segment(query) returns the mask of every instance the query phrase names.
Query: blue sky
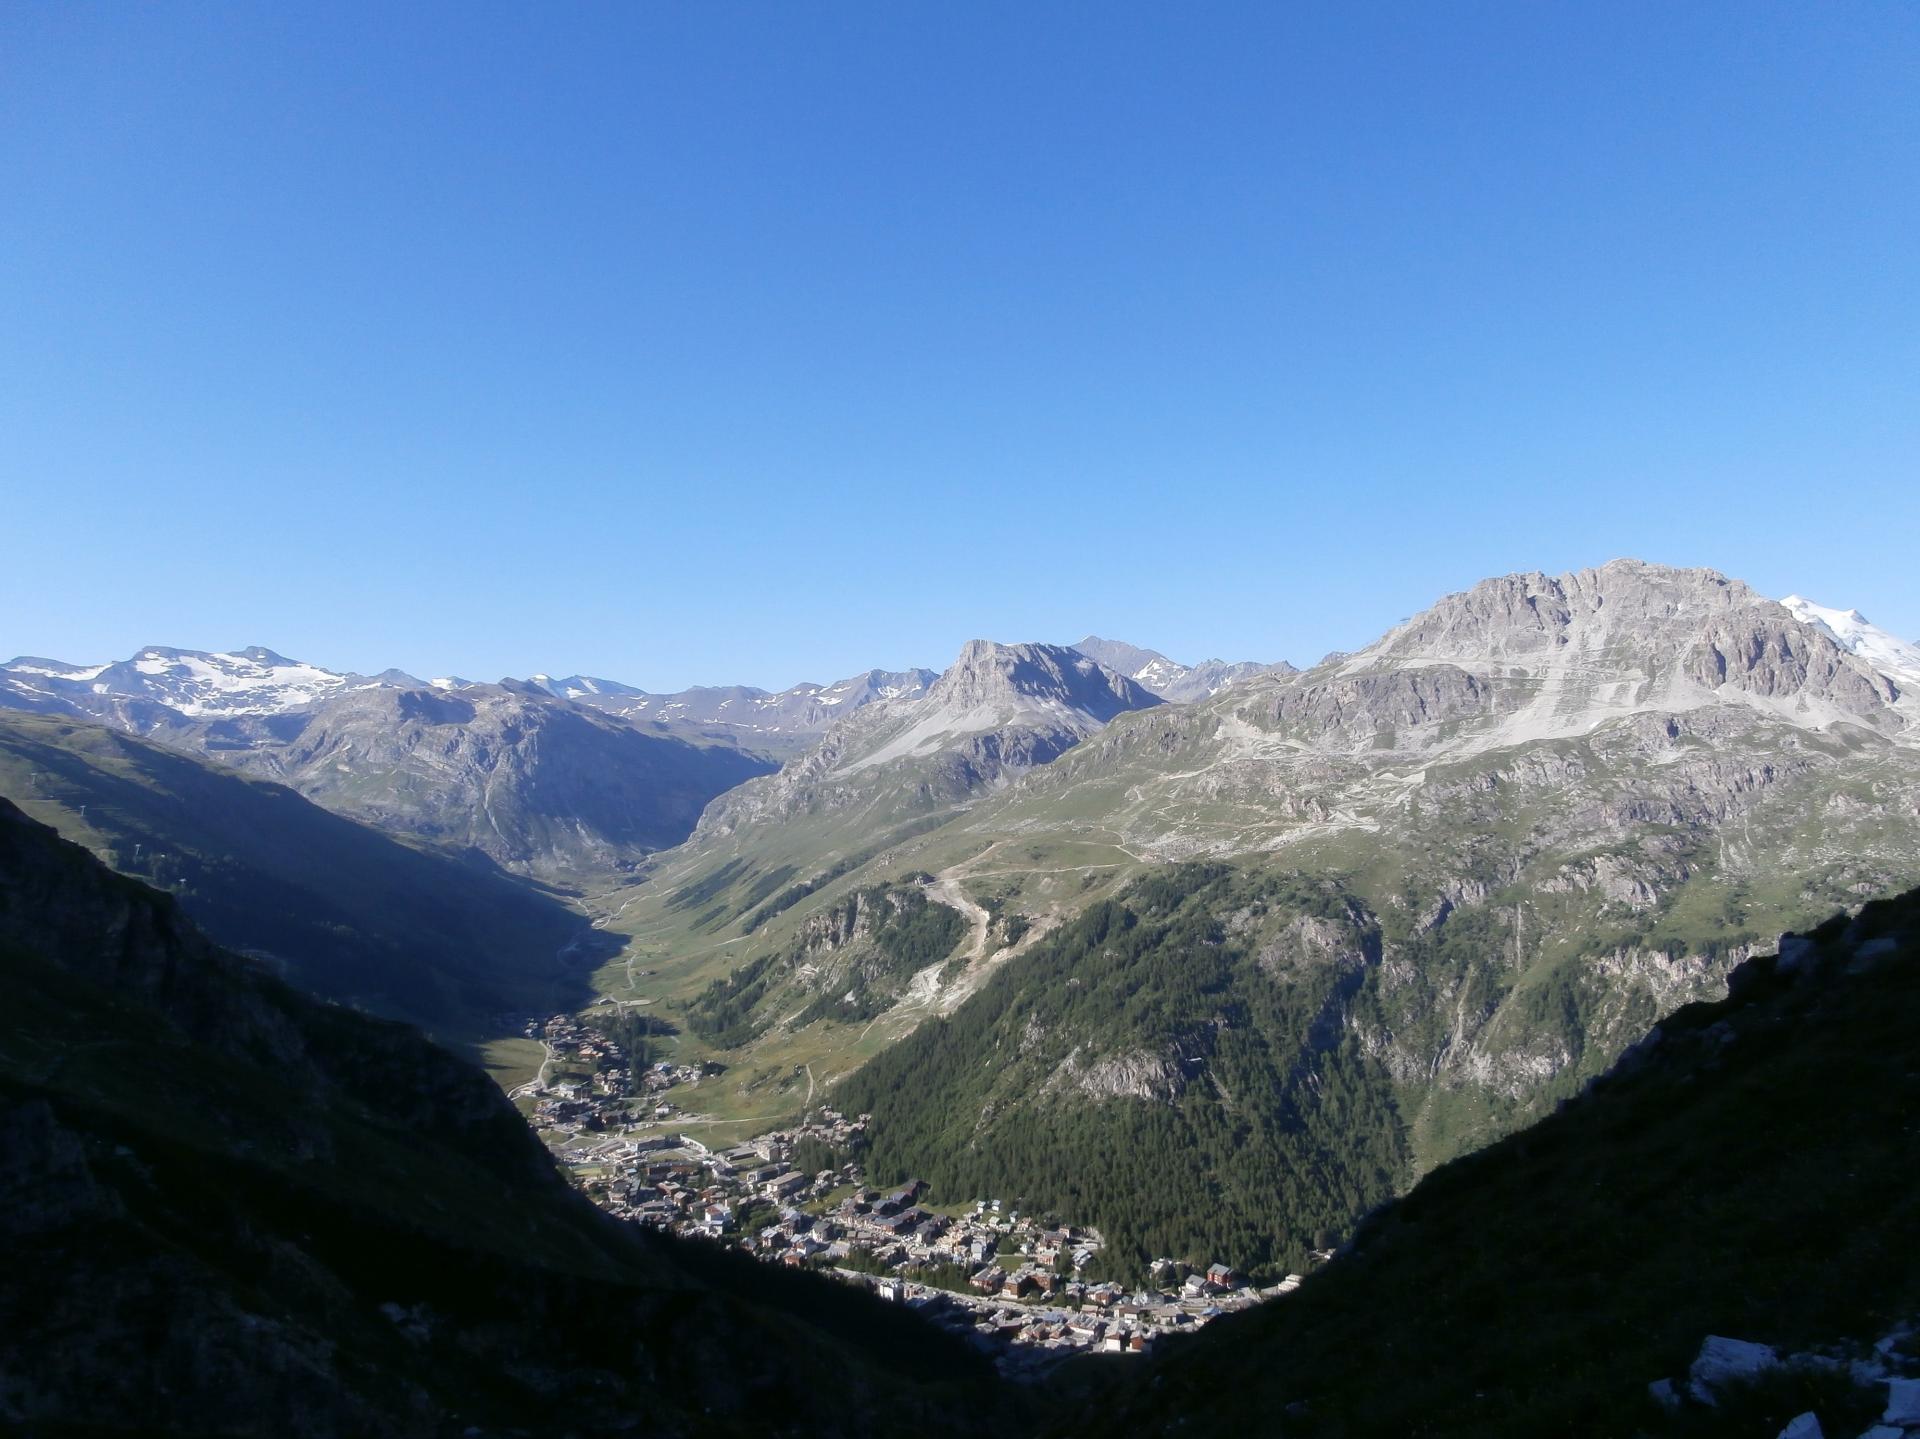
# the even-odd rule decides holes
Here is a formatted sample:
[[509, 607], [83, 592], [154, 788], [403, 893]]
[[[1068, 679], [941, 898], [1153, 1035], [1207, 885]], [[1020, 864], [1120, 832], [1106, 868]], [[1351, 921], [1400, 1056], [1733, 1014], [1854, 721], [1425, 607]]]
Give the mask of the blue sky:
[[1072, 639], [1089, 630], [1195, 657], [1315, 659], [1488, 574], [1637, 557], [1720, 568], [1777, 595], [1796, 589], [1920, 638], [1920, 9], [1904, 5], [753, 5], [65, 5], [0, 10], [0, 650], [97, 661], [149, 644], [271, 647], [333, 666], [477, 675], [588, 671], [652, 686], [829, 679], [876, 664], [944, 663], [967, 637]]

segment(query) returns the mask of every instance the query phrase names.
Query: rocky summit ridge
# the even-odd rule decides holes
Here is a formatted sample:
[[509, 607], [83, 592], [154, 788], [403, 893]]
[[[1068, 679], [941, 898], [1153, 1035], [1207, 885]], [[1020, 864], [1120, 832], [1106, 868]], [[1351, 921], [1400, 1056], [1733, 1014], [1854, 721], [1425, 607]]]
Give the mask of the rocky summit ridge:
[[[1662, 793], [1678, 814], [1696, 811], [1700, 795], [1734, 786], [1764, 791], [1786, 776], [1878, 744], [1909, 755], [1920, 745], [1920, 708], [1893, 678], [1781, 604], [1713, 571], [1617, 561], [1559, 576], [1530, 573], [1492, 578], [1441, 600], [1363, 649], [1295, 674], [1255, 676], [1205, 701], [1117, 722], [1005, 801], [1021, 813], [984, 817], [981, 823], [1025, 823], [1074, 790], [1078, 812], [1160, 857], [1267, 850], [1315, 833], [1374, 830], [1443, 795], [1454, 781], [1449, 766], [1499, 756], [1538, 783], [1587, 806], [1617, 783]], [[1553, 745], [1583, 743], [1601, 752], [1575, 767]]]
[[[1680, 713], [1732, 701], [1816, 729], [1850, 721], [1897, 733], [1906, 723], [1890, 711], [1900, 692], [1890, 679], [1840, 643], [1826, 626], [1812, 624], [1743, 583], [1706, 569], [1677, 569], [1629, 559], [1555, 577], [1532, 572], [1490, 579], [1442, 601], [1336, 665], [1334, 674], [1345, 681], [1393, 673], [1425, 672], [1459, 711], [1499, 720], [1485, 737], [1495, 743], [1587, 731], [1607, 719], [1648, 712]], [[1456, 678], [1466, 674], [1477, 682], [1465, 691]]]
[[963, 799], [1054, 759], [1122, 714], [1162, 704], [1150, 691], [1076, 650], [1044, 643], [1008, 644], [974, 639], [923, 693], [869, 703], [832, 725], [814, 748], [775, 774], [719, 798], [701, 818], [700, 835], [729, 834], [745, 823], [775, 820], [806, 812], [843, 812], [895, 805], [921, 809]]

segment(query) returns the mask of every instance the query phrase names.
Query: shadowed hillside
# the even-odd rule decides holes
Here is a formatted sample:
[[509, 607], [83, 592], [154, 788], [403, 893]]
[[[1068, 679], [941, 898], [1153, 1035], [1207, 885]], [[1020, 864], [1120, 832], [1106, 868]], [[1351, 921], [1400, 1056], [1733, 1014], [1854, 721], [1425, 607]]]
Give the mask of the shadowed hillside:
[[115, 874], [0, 801], [0, 1240], [10, 1257], [0, 1284], [0, 1426], [34, 1435], [259, 1433], [388, 1435], [645, 1433], [651, 1435], [974, 1433], [1000, 1421], [980, 1365], [962, 1346], [846, 1286], [668, 1242], [606, 1218], [568, 1188], [497, 1088], [407, 1028], [309, 1000], [201, 937], [168, 896]]
[[361, 823], [329, 813], [278, 784], [249, 780], [172, 750], [93, 724], [0, 710], [0, 794], [126, 872], [175, 893], [196, 923], [225, 946], [262, 956], [301, 988], [414, 1022], [450, 1037], [478, 1033], [499, 1014], [583, 1003], [593, 938], [584, 921], [554, 894], [490, 867], [408, 845]]
[[1920, 1312], [1920, 1197], [1911, 1181], [1920, 1078], [1912, 1041], [1920, 1020], [1920, 890], [1831, 923], [1739, 968], [1726, 1001], [1689, 1005], [1666, 1020], [1587, 1093], [1528, 1130], [1440, 1169], [1363, 1225], [1346, 1252], [1294, 1294], [1176, 1345], [1085, 1433], [1266, 1433], [1310, 1435], [1773, 1434], [1797, 1412], [1820, 1411], [1830, 1434], [1859, 1433], [1888, 1392], [1830, 1376], [1782, 1376], [1723, 1411], [1688, 1405], [1670, 1414], [1648, 1397], [1649, 1382], [1685, 1372], [1707, 1334], [1730, 1335], [1799, 1352], [1819, 1345], [1869, 1344]]

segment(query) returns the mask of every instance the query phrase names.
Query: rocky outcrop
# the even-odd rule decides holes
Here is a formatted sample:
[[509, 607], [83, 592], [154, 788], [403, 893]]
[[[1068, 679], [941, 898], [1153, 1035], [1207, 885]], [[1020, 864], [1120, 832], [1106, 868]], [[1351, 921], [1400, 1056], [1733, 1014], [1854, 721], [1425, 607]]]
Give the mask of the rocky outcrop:
[[1184, 1087], [1184, 1072], [1178, 1060], [1164, 1053], [1138, 1050], [1091, 1058], [1077, 1045], [1059, 1064], [1045, 1082], [1041, 1093], [1053, 1095], [1067, 1093], [1095, 1100], [1133, 1099], [1154, 1102], [1170, 1102]]
[[1694, 708], [1714, 697], [1741, 702], [1789, 702], [1813, 724], [1853, 721], [1894, 732], [1902, 726], [1886, 709], [1897, 698], [1893, 684], [1839, 644], [1825, 627], [1808, 623], [1740, 582], [1705, 569], [1680, 569], [1622, 560], [1555, 577], [1534, 573], [1498, 577], [1446, 599], [1339, 665], [1342, 675], [1409, 666], [1454, 665], [1484, 677], [1524, 678], [1549, 692], [1553, 708], [1539, 720], [1562, 732], [1577, 732], [1618, 711]]

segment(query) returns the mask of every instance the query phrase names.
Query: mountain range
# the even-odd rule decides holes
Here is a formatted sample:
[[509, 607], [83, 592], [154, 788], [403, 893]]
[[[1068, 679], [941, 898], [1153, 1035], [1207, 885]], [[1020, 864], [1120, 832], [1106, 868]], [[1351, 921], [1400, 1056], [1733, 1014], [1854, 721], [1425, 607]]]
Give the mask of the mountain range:
[[773, 764], [721, 738], [693, 738], [567, 700], [531, 683], [426, 685], [394, 670], [372, 677], [326, 671], [257, 647], [232, 654], [149, 648], [123, 663], [82, 667], [33, 658], [0, 667], [0, 707], [94, 720], [254, 776], [280, 781], [335, 812], [521, 872], [552, 877], [621, 868], [686, 837], [709, 799]]
[[[971, 642], [943, 672], [870, 673], [834, 686], [654, 695], [593, 678], [424, 686], [403, 675], [332, 675], [258, 649], [224, 656], [149, 649], [120, 667], [18, 661], [0, 675], [10, 705], [105, 721], [229, 770], [278, 783], [427, 854], [565, 883], [605, 954], [593, 986], [672, 1020], [678, 1055], [728, 1065], [711, 1113], [723, 1122], [828, 1083], [880, 1116], [875, 1163], [959, 1194], [992, 1187], [1090, 1211], [1133, 1252], [1222, 1248], [1254, 1267], [1297, 1263], [1310, 1238], [1545, 1110], [1599, 1071], [1660, 1013], [1713, 993], [1740, 959], [1829, 907], [1920, 880], [1920, 733], [1908, 646], [1852, 613], [1768, 598], [1712, 572], [1617, 561], [1589, 571], [1501, 576], [1444, 599], [1361, 650], [1313, 666], [1180, 666], [1151, 651], [1090, 637], [1073, 646]], [[11, 790], [117, 863], [167, 842], [153, 826], [101, 831], [94, 783], [57, 798]], [[171, 880], [217, 933], [318, 977], [327, 967], [281, 936], [230, 931], [208, 883]], [[1157, 1218], [1112, 1168], [1121, 1154], [1151, 1154], [1188, 1175]], [[550, 995], [577, 983], [591, 951], [513, 941]], [[446, 1001], [443, 975], [402, 1003], [338, 976], [319, 989], [421, 1018]], [[812, 741], [777, 767], [746, 744], [753, 728]], [[180, 828], [164, 853], [211, 853], [229, 839]], [[1201, 1183], [1226, 1187], [1204, 1224], [1190, 1202]], [[1087, 966], [1106, 952], [1132, 956], [1113, 976]]]
[[1208, 698], [1231, 684], [1259, 674], [1296, 672], [1294, 666], [1284, 661], [1269, 664], [1210, 660], [1186, 666], [1155, 651], [1090, 635], [1070, 647], [1125, 676], [1160, 698], [1181, 704]]
[[[871, 671], [829, 685], [803, 684], [775, 694], [748, 686], [701, 687], [663, 695], [587, 675], [485, 684], [448, 676], [428, 683], [395, 668], [371, 676], [323, 669], [258, 646], [216, 653], [154, 646], [120, 662], [83, 665], [25, 656], [0, 667], [0, 707], [93, 720], [261, 777], [282, 781], [328, 809], [526, 873], [558, 878], [624, 868], [687, 837], [710, 799], [811, 749], [844, 718], [874, 704], [898, 707], [924, 696], [940, 677], [933, 670]], [[1260, 667], [1210, 664], [1189, 670], [1150, 652], [1121, 647], [1139, 660], [1153, 694], [1219, 686]], [[1062, 744], [1062, 732], [1032, 738], [1048, 759]], [[1074, 739], [1088, 731], [1086, 719], [1067, 721]]]
[[925, 668], [896, 672], [876, 669], [827, 685], [804, 683], [776, 693], [748, 686], [697, 687], [670, 694], [653, 694], [613, 681], [580, 676], [559, 680], [536, 674], [531, 682], [554, 695], [673, 732], [711, 739], [728, 739], [769, 756], [786, 757], [806, 750], [835, 720], [870, 702], [919, 696], [938, 676]]

